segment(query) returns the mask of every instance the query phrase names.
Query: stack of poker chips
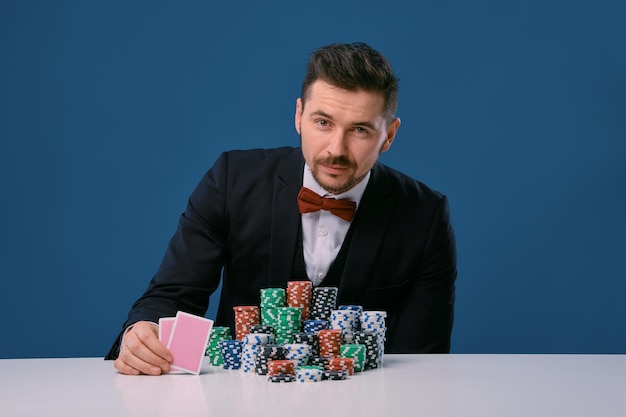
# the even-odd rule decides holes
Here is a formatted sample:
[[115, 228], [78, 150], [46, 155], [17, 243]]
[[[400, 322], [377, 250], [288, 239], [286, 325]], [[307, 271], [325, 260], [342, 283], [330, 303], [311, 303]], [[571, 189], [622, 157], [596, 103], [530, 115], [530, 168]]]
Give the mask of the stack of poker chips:
[[270, 360], [284, 360], [285, 358], [286, 350], [284, 346], [275, 344], [269, 344], [261, 346], [257, 355], [255, 363], [255, 370], [256, 374], [261, 375], [267, 375], [268, 371], [268, 364]]
[[342, 331], [338, 329], [329, 329], [325, 330], [321, 330], [318, 334], [320, 345], [320, 355], [324, 357], [336, 357], [340, 355], [340, 347], [342, 343]]
[[357, 312], [357, 316], [355, 324], [355, 329], [356, 331], [360, 330], [360, 318], [363, 312], [363, 308], [362, 306], [354, 305], [341, 305], [337, 307], [337, 309], [342, 310], [349, 310]]
[[370, 332], [376, 335], [378, 347], [378, 359], [377, 366], [383, 365], [382, 363], [384, 352], [384, 346], [386, 330], [385, 318], [387, 317], [386, 312], [382, 311], [364, 311], [361, 315], [361, 329], [366, 332]]
[[241, 369], [241, 360], [243, 349], [243, 342], [239, 340], [228, 340], [219, 342], [219, 344], [223, 359], [223, 369]]
[[277, 344], [286, 343], [292, 343], [295, 334], [299, 332], [301, 327], [301, 309], [298, 307], [271, 307], [262, 309], [262, 320], [265, 325], [270, 325], [265, 323], [271, 323], [271, 327], [274, 329], [275, 339]]
[[270, 333], [251, 333], [245, 336], [241, 360], [241, 367], [242, 371], [247, 373], [256, 371], [256, 359], [260, 351], [262, 346], [273, 343], [275, 337]]
[[354, 359], [354, 371], [357, 372], [363, 371], [365, 363], [366, 357], [366, 346], [361, 344], [345, 344], [340, 347], [341, 357], [344, 358], [350, 358]]
[[314, 366], [305, 366], [300, 368], [296, 372], [296, 378], [298, 382], [318, 382], [322, 380], [323, 372], [324, 371]]
[[352, 358], [348, 358], [336, 357], [334, 358], [330, 358], [326, 369], [334, 371], [346, 371], [348, 375], [352, 376], [355, 370], [354, 367], [355, 360]]
[[258, 306], [234, 306], [233, 309], [235, 313], [235, 338], [241, 341], [250, 331], [251, 327], [260, 323], [260, 312]]
[[[308, 382], [323, 380], [341, 380], [357, 372], [379, 367], [382, 363], [386, 329], [386, 313], [382, 311], [363, 311], [362, 305], [337, 305], [338, 288], [324, 287], [313, 288], [310, 282], [291, 281], [287, 283], [287, 290], [280, 288], [261, 289], [261, 306], [235, 306], [236, 335], [241, 341], [229, 348], [225, 342], [220, 344], [222, 355], [230, 358], [224, 361], [224, 369], [241, 369], [245, 372], [254, 372], [260, 375], [268, 375], [268, 380], [275, 382], [291, 382], [297, 380]], [[299, 379], [296, 372], [301, 370]]]
[[220, 366], [223, 364], [223, 360], [219, 344], [222, 341], [231, 340], [230, 327], [213, 327], [211, 331], [205, 352], [205, 356], [209, 356], [209, 361], [212, 366]]
[[320, 330], [324, 330], [329, 328], [330, 324], [327, 320], [308, 320], [304, 321], [304, 332], [310, 334], [317, 334]]
[[271, 327], [274, 331], [275, 336], [276, 334], [276, 330], [278, 323], [278, 314], [277, 310], [281, 307], [261, 307], [261, 322], [263, 326]]
[[294, 335], [301, 331], [301, 307], [280, 307], [276, 308], [277, 320], [275, 329], [276, 333], [276, 342], [279, 343], [287, 343], [285, 344], [293, 343]]
[[309, 316], [310, 319], [323, 320], [330, 320], [332, 310], [336, 309], [338, 288], [334, 287], [315, 287], [312, 292], [311, 308]]
[[260, 297], [261, 325], [271, 326], [275, 331], [275, 336], [278, 336], [277, 332], [278, 328], [278, 314], [277, 309], [285, 306], [286, 301], [285, 290], [281, 288], [268, 288], [260, 290]]
[[378, 367], [379, 357], [379, 353], [378, 337], [372, 332], [363, 331], [355, 333], [354, 338], [354, 342], [358, 344], [364, 345], [366, 349], [365, 356], [364, 370], [374, 369]]
[[270, 360], [268, 363], [268, 373], [267, 371], [268, 376], [273, 376], [283, 374], [287, 374], [295, 376], [296, 368], [294, 361], [290, 360]]
[[297, 368], [307, 365], [309, 358], [311, 355], [311, 347], [307, 344], [302, 344], [293, 343], [289, 344], [284, 344], [285, 350], [285, 358], [293, 361]]
[[337, 310], [332, 310], [330, 325], [332, 329], [340, 329], [342, 332], [344, 343], [352, 343], [354, 334], [358, 327], [359, 315], [358, 311], [350, 309], [341, 309]]
[[317, 334], [313, 333], [298, 333], [294, 335], [294, 343], [303, 343], [309, 345], [311, 348], [311, 357], [316, 357], [320, 355], [320, 347], [319, 338]]
[[268, 307], [282, 307], [286, 305], [286, 298], [285, 289], [281, 288], [266, 288], [260, 290], [261, 299], [260, 306], [261, 308]]
[[301, 318], [303, 321], [308, 319], [312, 296], [312, 282], [308, 281], [291, 281], [287, 283], [287, 307], [297, 307], [301, 308]]

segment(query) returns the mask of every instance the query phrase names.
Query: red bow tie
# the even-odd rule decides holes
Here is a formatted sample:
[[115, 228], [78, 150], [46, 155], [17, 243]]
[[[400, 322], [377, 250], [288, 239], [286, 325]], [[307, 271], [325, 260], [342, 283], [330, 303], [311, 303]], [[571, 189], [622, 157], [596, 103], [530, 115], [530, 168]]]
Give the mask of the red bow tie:
[[326, 210], [339, 217], [347, 221], [351, 221], [354, 216], [356, 209], [356, 203], [352, 201], [335, 199], [322, 197], [306, 187], [303, 186], [298, 196], [298, 206], [301, 213], [306, 213], [315, 212], [321, 210]]

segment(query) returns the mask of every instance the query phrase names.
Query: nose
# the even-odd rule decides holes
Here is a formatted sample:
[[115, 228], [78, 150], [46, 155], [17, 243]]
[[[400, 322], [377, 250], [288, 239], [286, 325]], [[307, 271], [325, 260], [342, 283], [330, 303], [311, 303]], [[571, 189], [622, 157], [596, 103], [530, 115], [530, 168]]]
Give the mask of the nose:
[[329, 155], [338, 156], [345, 156], [347, 152], [347, 135], [342, 130], [336, 129], [329, 137], [327, 151]]

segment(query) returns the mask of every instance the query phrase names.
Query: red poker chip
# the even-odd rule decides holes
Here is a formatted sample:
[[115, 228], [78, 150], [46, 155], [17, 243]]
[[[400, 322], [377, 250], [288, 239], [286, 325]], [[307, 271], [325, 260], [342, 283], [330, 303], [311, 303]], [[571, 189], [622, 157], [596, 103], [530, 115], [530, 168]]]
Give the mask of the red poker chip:
[[235, 338], [238, 340], [243, 340], [248, 333], [249, 335], [251, 327], [255, 325], [260, 324], [260, 310], [258, 306], [234, 306], [233, 309], [235, 313]]
[[306, 320], [309, 316], [312, 297], [312, 283], [309, 281], [291, 281], [287, 283], [287, 305], [290, 307], [299, 307], [302, 309], [301, 314], [301, 319]]
[[349, 375], [354, 375], [354, 364], [355, 360], [352, 358], [334, 357], [334, 358], [329, 359], [327, 370], [341, 371], [347, 371]]
[[290, 374], [295, 375], [295, 363], [291, 360], [271, 360], [267, 362], [268, 374], [269, 375]]

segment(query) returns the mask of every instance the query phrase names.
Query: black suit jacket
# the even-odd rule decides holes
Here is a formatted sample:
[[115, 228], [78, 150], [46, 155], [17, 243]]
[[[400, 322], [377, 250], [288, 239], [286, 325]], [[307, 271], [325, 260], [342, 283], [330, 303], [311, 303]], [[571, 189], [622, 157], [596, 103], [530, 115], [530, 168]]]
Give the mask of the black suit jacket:
[[[222, 290], [215, 325], [233, 326], [233, 305], [259, 305], [261, 288], [285, 287], [292, 274], [301, 218], [297, 206], [297, 195], [302, 185], [304, 160], [300, 148], [284, 148], [225, 152], [202, 179], [190, 197], [175, 234], [170, 242], [159, 269], [144, 294], [133, 306], [122, 328], [140, 320], [158, 321], [159, 317], [174, 316], [178, 309], [203, 316], [208, 308], [209, 297], [218, 287], [222, 276]], [[351, 226], [352, 235], [339, 285], [338, 304], [360, 304], [367, 310], [384, 310], [388, 312], [386, 353], [449, 352], [455, 291], [456, 265], [455, 241], [446, 198], [422, 184], [378, 162], [372, 169], [371, 177]], [[120, 336], [106, 358], [116, 358]]]

